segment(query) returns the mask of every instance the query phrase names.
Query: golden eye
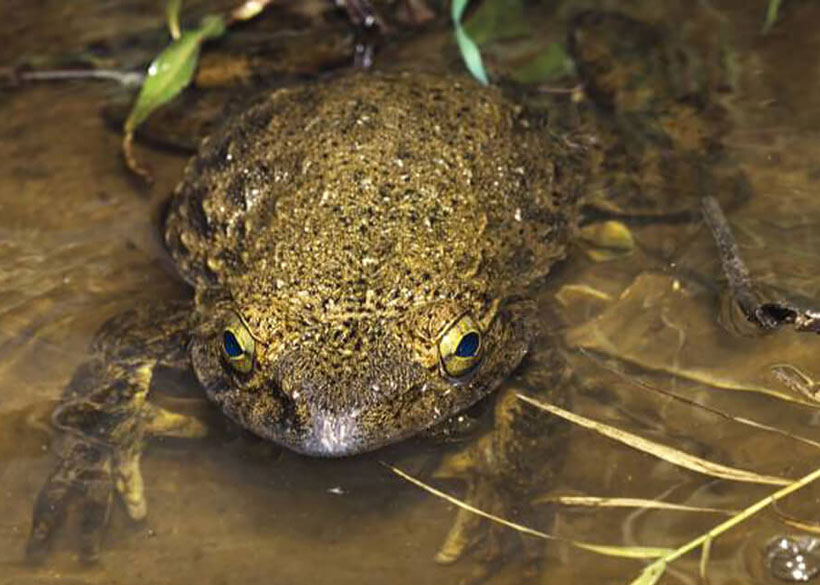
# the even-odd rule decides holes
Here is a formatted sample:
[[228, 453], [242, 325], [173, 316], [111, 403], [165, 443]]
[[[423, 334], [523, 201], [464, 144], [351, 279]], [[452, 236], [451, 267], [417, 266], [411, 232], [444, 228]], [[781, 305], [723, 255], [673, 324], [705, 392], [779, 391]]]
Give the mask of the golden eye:
[[461, 378], [472, 372], [481, 361], [482, 353], [481, 333], [475, 321], [468, 315], [464, 315], [445, 330], [440, 339], [438, 347], [441, 365], [446, 375], [455, 378]]
[[253, 363], [255, 347], [255, 341], [251, 335], [247, 327], [238, 315], [233, 314], [225, 328], [222, 335], [222, 355], [226, 362], [235, 370], [241, 373], [249, 373], [253, 367]]

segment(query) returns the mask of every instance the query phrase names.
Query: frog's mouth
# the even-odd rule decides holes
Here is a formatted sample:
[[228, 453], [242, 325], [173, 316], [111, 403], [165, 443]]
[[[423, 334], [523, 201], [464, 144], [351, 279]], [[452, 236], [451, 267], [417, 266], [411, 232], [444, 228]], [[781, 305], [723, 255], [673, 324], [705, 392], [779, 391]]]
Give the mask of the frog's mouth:
[[466, 410], [494, 391], [519, 363], [525, 352], [525, 346], [520, 344], [514, 356], [504, 352], [488, 356], [489, 367], [480, 370], [466, 382], [458, 384], [408, 360], [392, 359], [388, 369], [376, 368], [361, 378], [347, 380], [348, 384], [340, 387], [339, 380], [301, 379], [297, 390], [288, 389], [288, 382], [280, 379], [275, 382], [292, 401], [284, 421], [259, 433], [300, 453], [311, 456], [338, 457], [353, 455], [377, 449], [421, 433]]
[[315, 411], [311, 418], [312, 425], [306, 440], [296, 445], [296, 450], [305, 454], [314, 456], [337, 457], [351, 455], [368, 450], [365, 438], [362, 434], [360, 410], [357, 409], [347, 413], [332, 415]]

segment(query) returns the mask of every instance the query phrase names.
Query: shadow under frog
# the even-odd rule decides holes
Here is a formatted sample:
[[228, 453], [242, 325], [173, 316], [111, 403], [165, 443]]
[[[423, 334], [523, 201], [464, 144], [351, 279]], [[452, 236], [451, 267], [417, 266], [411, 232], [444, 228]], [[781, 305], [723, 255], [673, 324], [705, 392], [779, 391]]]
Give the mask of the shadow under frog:
[[[548, 356], [522, 362], [540, 338], [546, 337], [548, 301], [536, 294], [553, 266], [564, 257], [578, 225], [581, 205], [612, 194], [603, 207], [609, 214], [637, 205], [648, 216], [670, 206], [653, 195], [688, 193], [692, 199], [672, 202], [684, 209], [697, 207], [697, 186], [705, 159], [695, 154], [716, 143], [715, 110], [705, 95], [675, 92], [668, 68], [635, 67], [635, 43], [648, 43], [650, 57], [663, 57], [660, 37], [629, 18], [588, 15], [574, 22], [572, 50], [594, 102], [576, 105], [569, 97], [555, 98], [555, 109], [533, 115], [495, 88], [482, 88], [471, 80], [419, 73], [356, 75], [273, 91], [233, 118], [203, 142], [172, 197], [164, 224], [164, 239], [175, 266], [194, 291], [190, 301], [138, 307], [107, 322], [92, 345], [92, 355], [70, 382], [53, 419], [62, 433], [58, 441], [59, 462], [37, 498], [27, 555], [43, 559], [71, 494], [82, 496], [80, 551], [85, 560], [97, 559], [113, 493], [119, 493], [132, 519], [148, 514], [139, 462], [145, 442], [152, 435], [201, 436], [205, 429], [199, 421], [164, 409], [148, 400], [153, 372], [158, 366], [192, 370], [208, 397], [230, 418], [256, 435], [307, 455], [333, 457], [363, 453], [440, 427], [495, 392], [495, 426], [449, 463], [468, 483], [467, 501], [488, 511], [508, 516], [515, 496], [554, 471], [549, 425], [532, 424], [533, 410], [515, 398], [510, 381], [538, 380], [540, 388], [558, 388], [564, 370]], [[438, 558], [453, 561], [474, 543], [480, 520], [462, 510]], [[629, 46], [632, 56], [598, 50], [599, 30], [609, 30]], [[497, 539], [486, 538], [484, 559], [497, 558]], [[654, 73], [649, 86], [636, 85], [637, 73]]]

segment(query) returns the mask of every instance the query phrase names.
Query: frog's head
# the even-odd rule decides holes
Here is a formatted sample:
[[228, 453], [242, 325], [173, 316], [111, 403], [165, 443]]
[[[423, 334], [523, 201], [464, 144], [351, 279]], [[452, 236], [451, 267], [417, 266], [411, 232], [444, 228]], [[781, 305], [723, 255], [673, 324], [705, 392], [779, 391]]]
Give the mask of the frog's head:
[[309, 455], [342, 456], [368, 451], [411, 436], [464, 410], [492, 391], [517, 366], [526, 351], [530, 335], [523, 325], [531, 320], [520, 317], [526, 306], [514, 304], [499, 308], [498, 303], [466, 304], [447, 300], [395, 314], [386, 313], [351, 315], [336, 313], [317, 320], [286, 318], [286, 311], [266, 303], [239, 309], [232, 303], [219, 303], [196, 337], [192, 349], [195, 369], [210, 398], [231, 418], [257, 435]]

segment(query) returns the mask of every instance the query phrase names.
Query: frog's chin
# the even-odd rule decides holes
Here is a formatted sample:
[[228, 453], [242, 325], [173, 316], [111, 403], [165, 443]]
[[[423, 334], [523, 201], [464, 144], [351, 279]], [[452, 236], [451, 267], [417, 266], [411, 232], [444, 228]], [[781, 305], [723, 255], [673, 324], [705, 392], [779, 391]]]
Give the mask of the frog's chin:
[[308, 428], [304, 428], [298, 439], [285, 442], [285, 446], [294, 451], [307, 456], [333, 458], [352, 456], [370, 452], [407, 438], [414, 433], [403, 433], [390, 436], [383, 436], [376, 440], [363, 431], [362, 409], [355, 409], [340, 413], [313, 412], [310, 421]]
[[309, 433], [299, 445], [295, 446], [296, 450], [306, 455], [326, 457], [340, 457], [353, 455], [370, 450], [378, 446], [369, 447], [361, 434], [360, 408], [352, 411], [336, 414], [314, 412], [311, 418], [311, 427]]

